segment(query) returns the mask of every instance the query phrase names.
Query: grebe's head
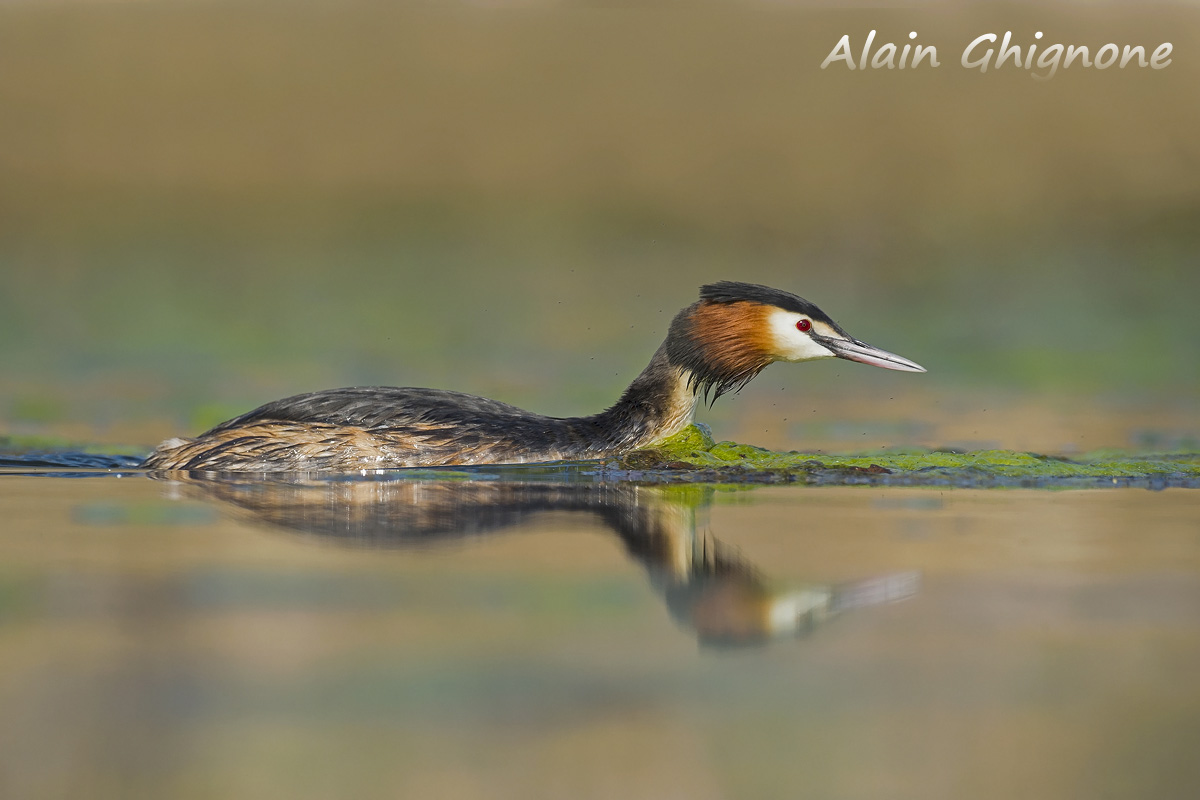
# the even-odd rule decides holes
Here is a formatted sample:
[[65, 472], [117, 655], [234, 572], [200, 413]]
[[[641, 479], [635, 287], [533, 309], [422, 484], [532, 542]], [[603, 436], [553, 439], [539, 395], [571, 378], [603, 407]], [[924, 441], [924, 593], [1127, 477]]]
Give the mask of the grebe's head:
[[900, 371], [925, 372], [923, 367], [902, 357], [867, 344], [852, 337], [814, 304], [790, 293], [757, 284], [723, 281], [701, 287], [699, 301], [680, 312], [672, 323], [667, 342], [668, 355], [672, 363], [688, 371], [694, 388], [715, 399], [725, 392], [739, 389], [773, 361], [799, 362], [837, 357]]

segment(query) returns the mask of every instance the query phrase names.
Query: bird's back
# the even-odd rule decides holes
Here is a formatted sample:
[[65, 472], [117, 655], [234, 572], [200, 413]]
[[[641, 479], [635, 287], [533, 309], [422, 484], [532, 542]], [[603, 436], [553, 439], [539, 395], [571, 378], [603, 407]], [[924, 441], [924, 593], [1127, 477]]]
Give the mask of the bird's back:
[[268, 471], [348, 470], [457, 464], [522, 463], [597, 456], [594, 433], [587, 418], [559, 419], [529, 412], [506, 403], [452, 391], [404, 387], [352, 387], [298, 395], [274, 401], [221, 424], [191, 440], [172, 440], [159, 447], [142, 465], [150, 469]]

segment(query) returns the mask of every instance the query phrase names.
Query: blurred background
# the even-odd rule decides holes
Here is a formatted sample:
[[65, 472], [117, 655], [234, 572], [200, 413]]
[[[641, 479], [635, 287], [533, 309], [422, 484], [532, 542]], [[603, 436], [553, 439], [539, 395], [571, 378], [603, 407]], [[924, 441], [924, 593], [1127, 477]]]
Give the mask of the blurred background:
[[[1154, 450], [1197, 448], [1200, 437], [1200, 136], [1200, 16], [1191, 4], [925, 4], [852, 10], [799, 3], [712, 3], [697, 7], [612, 8], [612, 4], [484, 3], [402, 9], [386, 2], [245, 2], [8, 2], [0, 13], [0, 435], [140, 448], [203, 428], [275, 397], [346, 384], [430, 385], [483, 394], [557, 416], [593, 412], [612, 402], [660, 343], [670, 318], [706, 281], [729, 279], [767, 283], [811, 298], [856, 336], [925, 364], [930, 374], [916, 377], [843, 362], [772, 367], [744, 391], [701, 415], [723, 437], [779, 448], [851, 448], [898, 444], [994, 446], [1068, 453], [1106, 447]], [[1174, 43], [1168, 69], [1062, 70], [1049, 82], [1012, 68], [982, 74], [959, 67], [961, 49], [980, 33], [1012, 30], [1015, 41], [1090, 45]], [[870, 29], [883, 41], [937, 45], [940, 69], [855, 71], [818, 66], [844, 33], [858, 49]]]

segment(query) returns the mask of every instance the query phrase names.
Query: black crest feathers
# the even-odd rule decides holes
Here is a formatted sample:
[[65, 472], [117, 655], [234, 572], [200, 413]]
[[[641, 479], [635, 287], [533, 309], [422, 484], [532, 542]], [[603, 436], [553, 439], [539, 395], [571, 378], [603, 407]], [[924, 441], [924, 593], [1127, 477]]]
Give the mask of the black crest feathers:
[[720, 303], [748, 302], [777, 307], [789, 311], [804, 314], [815, 320], [833, 324], [833, 320], [814, 304], [794, 294], [763, 285], [730, 281], [721, 281], [700, 287], [700, 301]]

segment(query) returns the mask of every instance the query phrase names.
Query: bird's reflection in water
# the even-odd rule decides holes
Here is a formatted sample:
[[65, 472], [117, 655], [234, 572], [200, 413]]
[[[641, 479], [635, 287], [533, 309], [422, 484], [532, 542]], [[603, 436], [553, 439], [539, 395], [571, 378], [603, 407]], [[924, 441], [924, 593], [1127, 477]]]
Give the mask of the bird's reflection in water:
[[848, 609], [900, 601], [916, 593], [920, 577], [914, 572], [895, 573], [844, 584], [802, 583], [796, 580], [777, 588], [743, 554], [717, 540], [701, 523], [715, 490], [700, 486], [648, 486], [631, 483], [572, 480], [570, 471], [541, 474], [535, 469], [501, 469], [460, 473], [404, 471], [364, 477], [261, 476], [170, 473], [172, 487], [191, 497], [217, 500], [253, 521], [349, 544], [391, 548], [425, 546], [512, 529], [547, 511], [586, 514], [600, 521], [621, 539], [629, 555], [646, 569], [651, 583], [677, 622], [695, 633], [701, 644], [715, 646], [760, 645], [775, 639], [806, 634], [833, 616]]

